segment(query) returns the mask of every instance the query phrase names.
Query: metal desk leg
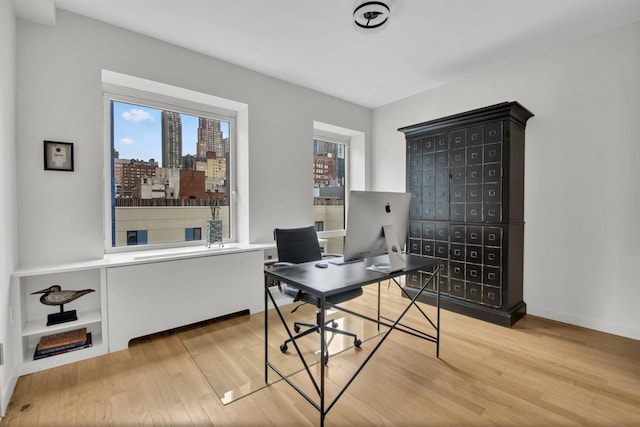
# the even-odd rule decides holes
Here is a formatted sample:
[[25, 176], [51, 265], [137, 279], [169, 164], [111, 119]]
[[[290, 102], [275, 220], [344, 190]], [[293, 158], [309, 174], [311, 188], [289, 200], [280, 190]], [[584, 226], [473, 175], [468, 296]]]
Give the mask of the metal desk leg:
[[379, 280], [377, 284], [378, 290], [377, 288], [378, 293], [377, 302], [377, 331], [380, 332], [381, 311], [381, 297], [380, 293], [381, 289], [381, 283]]
[[321, 353], [320, 360], [320, 415], [321, 417], [320, 422], [320, 426], [323, 427], [326, 414], [325, 409], [325, 372], [326, 362], [328, 362], [328, 347], [326, 342], [325, 307], [326, 300], [323, 296], [320, 301], [320, 334], [320, 349]]
[[264, 328], [265, 344], [265, 384], [268, 384], [268, 359], [269, 361], [268, 354], [268, 295], [269, 289], [265, 283], [264, 298], [264, 324], [265, 330]]
[[436, 357], [439, 358], [440, 336], [441, 323], [440, 318], [440, 295], [441, 297], [440, 288], [440, 269], [438, 268], [436, 272], [436, 302], [437, 318], [436, 341]]

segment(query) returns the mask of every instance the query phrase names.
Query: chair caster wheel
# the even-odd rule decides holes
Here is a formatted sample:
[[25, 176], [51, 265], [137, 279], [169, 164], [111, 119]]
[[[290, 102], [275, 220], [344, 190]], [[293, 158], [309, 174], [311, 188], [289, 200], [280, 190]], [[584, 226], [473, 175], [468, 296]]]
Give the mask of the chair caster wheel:
[[280, 349], [282, 353], [284, 353], [288, 350], [288, 346], [286, 344], [282, 344], [281, 346], [280, 344]]
[[360, 348], [360, 346], [362, 342], [360, 339], [356, 338], [355, 340], [354, 338], [354, 345], [356, 348]]
[[294, 330], [296, 333], [300, 332], [300, 328], [301, 330], [300, 326], [296, 325], [294, 326]]
[[335, 321], [333, 321], [331, 325], [333, 328], [336, 328], [340, 325]]

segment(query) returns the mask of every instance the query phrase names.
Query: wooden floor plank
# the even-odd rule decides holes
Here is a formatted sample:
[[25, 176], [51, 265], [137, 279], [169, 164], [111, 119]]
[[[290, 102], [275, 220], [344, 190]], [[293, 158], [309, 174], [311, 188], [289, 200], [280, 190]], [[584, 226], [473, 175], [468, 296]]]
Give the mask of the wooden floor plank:
[[[482, 426], [640, 426], [640, 342], [527, 315], [512, 328], [501, 327], [443, 310], [442, 323], [441, 359], [436, 359], [434, 344], [394, 331], [326, 417], [326, 426], [367, 425]], [[133, 342], [127, 350], [20, 377], [0, 427], [139, 425], [228, 426], [313, 426], [319, 423], [318, 412], [285, 383], [269, 375], [274, 384], [224, 406], [180, 338], [180, 333], [200, 341], [198, 345], [216, 345], [223, 349], [224, 357], [211, 363], [241, 364], [239, 377], [256, 378], [263, 373], [263, 366], [246, 366], [264, 332], [250, 316], [264, 316], [259, 314], [223, 320], [221, 324], [227, 337], [241, 336], [246, 341], [211, 342], [187, 328], [142, 338]], [[326, 388], [334, 394], [375, 344], [376, 338], [363, 342], [362, 350], [350, 349], [330, 357]], [[400, 297], [397, 288], [382, 286], [383, 304], [390, 315], [397, 314], [406, 300]], [[368, 287], [365, 297], [357, 301], [358, 309], [369, 310], [376, 305]], [[416, 324], [421, 320], [415, 309], [406, 316], [407, 323]], [[295, 312], [294, 317], [310, 316], [310, 311]], [[277, 353], [274, 357], [284, 360], [294, 355]], [[431, 315], [434, 307], [421, 305]]]

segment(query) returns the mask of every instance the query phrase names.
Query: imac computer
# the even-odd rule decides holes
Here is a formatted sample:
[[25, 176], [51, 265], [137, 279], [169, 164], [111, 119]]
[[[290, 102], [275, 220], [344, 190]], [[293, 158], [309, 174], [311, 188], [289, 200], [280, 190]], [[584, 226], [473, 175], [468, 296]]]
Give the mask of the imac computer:
[[350, 191], [347, 219], [346, 235], [344, 245], [344, 262], [354, 262], [381, 255], [388, 255], [389, 259], [388, 263], [372, 265], [372, 269], [393, 272], [404, 269], [404, 259], [402, 255], [407, 236], [410, 204], [410, 193], [362, 191]]

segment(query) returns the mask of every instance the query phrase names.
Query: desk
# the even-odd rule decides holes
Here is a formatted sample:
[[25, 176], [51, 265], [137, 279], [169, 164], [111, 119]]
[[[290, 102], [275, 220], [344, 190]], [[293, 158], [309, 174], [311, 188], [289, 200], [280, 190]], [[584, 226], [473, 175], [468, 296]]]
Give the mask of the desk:
[[[292, 342], [318, 395], [319, 402], [305, 393], [274, 365], [269, 362], [268, 325], [268, 304], [270, 300], [290, 338], [292, 334], [271, 292], [272, 287], [265, 286], [265, 381], [268, 385], [268, 373], [270, 368], [291, 386], [320, 412], [320, 425], [323, 426], [326, 415], [386, 339], [392, 330], [398, 330], [435, 343], [436, 347], [436, 357], [439, 357], [440, 317], [440, 304], [439, 271], [437, 263], [433, 260], [411, 255], [403, 255], [405, 262], [405, 269], [393, 273], [369, 270], [366, 266], [384, 263], [387, 256], [371, 258], [364, 261], [339, 265], [329, 263], [328, 268], [317, 268], [313, 262], [264, 270], [264, 274], [278, 282], [287, 283], [319, 298], [321, 302], [320, 313], [320, 349], [325, 349], [325, 313], [327, 308], [332, 307], [389, 327], [372, 351], [330, 403], [325, 402], [325, 365], [320, 357], [320, 385], [315, 379], [295, 340]], [[378, 315], [376, 319], [330, 304], [325, 300], [329, 296], [374, 283], [378, 283]], [[391, 323], [380, 315], [380, 281], [392, 279], [410, 301], [398, 317]], [[436, 319], [435, 324], [415, 302], [430, 282], [435, 279], [436, 294]], [[395, 278], [419, 270], [424, 271], [433, 270], [425, 279], [420, 289], [412, 298]], [[416, 307], [434, 330], [435, 334], [428, 334], [400, 323], [402, 318], [412, 306]]]

